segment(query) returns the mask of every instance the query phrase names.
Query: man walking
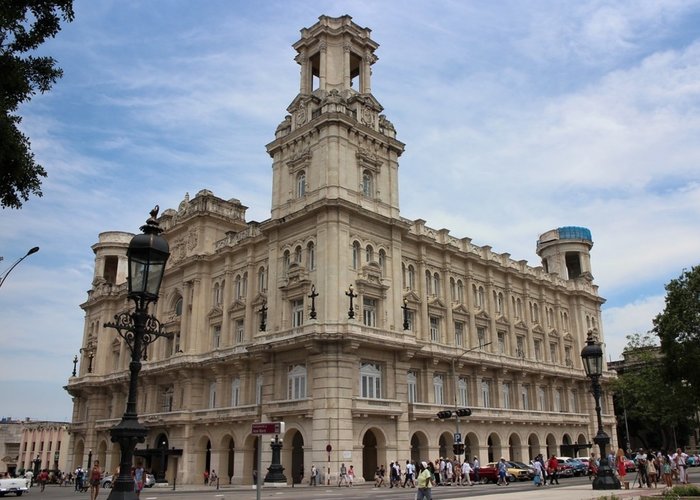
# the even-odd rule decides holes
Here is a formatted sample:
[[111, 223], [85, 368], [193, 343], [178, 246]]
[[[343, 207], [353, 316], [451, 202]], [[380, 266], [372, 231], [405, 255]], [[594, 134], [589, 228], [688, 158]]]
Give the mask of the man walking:
[[342, 463], [340, 468], [338, 486], [339, 488], [343, 482], [344, 482], [346, 486], [349, 486], [347, 478], [347, 471], [346, 467], [344, 463]]

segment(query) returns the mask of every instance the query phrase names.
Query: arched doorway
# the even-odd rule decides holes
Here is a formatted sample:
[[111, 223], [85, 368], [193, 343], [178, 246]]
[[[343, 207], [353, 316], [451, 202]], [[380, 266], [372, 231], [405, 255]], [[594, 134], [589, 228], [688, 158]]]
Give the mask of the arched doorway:
[[235, 443], [233, 438], [230, 438], [228, 443], [227, 464], [227, 475], [229, 480], [229, 484], [232, 484], [232, 479], [234, 475], [235, 453]]
[[528, 439], [528, 446], [529, 460], [533, 460], [536, 456], [540, 454], [540, 448], [539, 439], [536, 434], [531, 434]]
[[452, 453], [451, 447], [452, 443], [452, 436], [448, 433], [444, 433], [440, 435], [439, 442], [439, 456], [442, 458], [449, 458]]
[[560, 455], [565, 456], [572, 457], [576, 455], [573, 445], [572, 447], [572, 442], [571, 438], [568, 434], [564, 434], [562, 440], [562, 444], [560, 448]]
[[585, 437], [583, 434], [579, 434], [577, 442], [576, 457], [588, 456], [589, 446]]
[[500, 459], [502, 454], [501, 449], [501, 442], [500, 438], [497, 433], [493, 433], [489, 435], [487, 443], [488, 447], [488, 462], [494, 462]]
[[363, 447], [362, 453], [363, 457], [362, 463], [363, 469], [362, 474], [364, 479], [369, 482], [374, 481], [374, 474], [378, 465], [377, 460], [378, 447], [377, 446], [377, 439], [375, 434], [372, 430], [368, 430], [365, 434], [362, 441]]
[[556, 439], [553, 434], [548, 434], [546, 439], [547, 453], [547, 458], [551, 457], [552, 455], [556, 455], [557, 451]]
[[297, 484], [301, 483], [304, 471], [304, 442], [302, 434], [299, 432], [295, 432], [292, 439], [291, 462], [291, 469], [290, 473], [292, 482]]
[[412, 435], [411, 441], [411, 451], [410, 460], [415, 463], [419, 463], [422, 461], [431, 459], [428, 455], [428, 438], [423, 432], [417, 432]]
[[466, 436], [463, 441], [465, 446], [465, 460], [473, 461], [473, 458], [478, 455], [479, 447], [479, 441], [477, 436], [473, 432], [469, 432]]
[[509, 440], [508, 446], [509, 450], [509, 460], [514, 461], [522, 461], [521, 450], [521, 440], [519, 435], [514, 433], [510, 435]]

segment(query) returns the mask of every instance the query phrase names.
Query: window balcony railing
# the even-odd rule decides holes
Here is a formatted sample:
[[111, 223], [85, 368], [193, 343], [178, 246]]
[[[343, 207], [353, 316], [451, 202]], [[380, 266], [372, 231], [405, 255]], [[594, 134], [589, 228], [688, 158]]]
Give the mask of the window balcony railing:
[[353, 417], [384, 416], [401, 416], [404, 412], [403, 402], [397, 400], [381, 399], [354, 397], [353, 399], [352, 412]]
[[307, 418], [312, 418], [313, 414], [313, 403], [312, 399], [307, 397], [307, 398], [291, 400], [279, 400], [270, 402], [265, 404], [265, 409], [264, 413], [272, 417], [279, 418], [290, 416], [301, 416]]

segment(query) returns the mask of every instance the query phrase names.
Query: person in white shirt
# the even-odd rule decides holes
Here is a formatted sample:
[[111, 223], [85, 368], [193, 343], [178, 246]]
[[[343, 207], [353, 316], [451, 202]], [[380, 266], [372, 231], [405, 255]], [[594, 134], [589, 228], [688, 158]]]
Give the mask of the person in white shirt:
[[466, 481], [469, 486], [473, 486], [470, 475], [472, 471], [472, 468], [469, 463], [468, 460], [465, 460], [462, 465], [461, 469], [462, 473], [461, 482], [460, 486], [464, 485], [464, 482], [466, 478]]
[[407, 460], [405, 470], [405, 478], [402, 487], [406, 487], [406, 485], [410, 482], [412, 488], [415, 488], [415, 465]]

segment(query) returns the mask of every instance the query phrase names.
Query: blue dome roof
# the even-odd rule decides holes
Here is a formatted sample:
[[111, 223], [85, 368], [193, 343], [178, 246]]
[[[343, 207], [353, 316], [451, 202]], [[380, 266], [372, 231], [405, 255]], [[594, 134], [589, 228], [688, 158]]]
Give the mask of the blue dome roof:
[[558, 233], [560, 239], [581, 239], [593, 242], [592, 241], [592, 236], [590, 231], [588, 228], [576, 226], [565, 226], [557, 229]]

